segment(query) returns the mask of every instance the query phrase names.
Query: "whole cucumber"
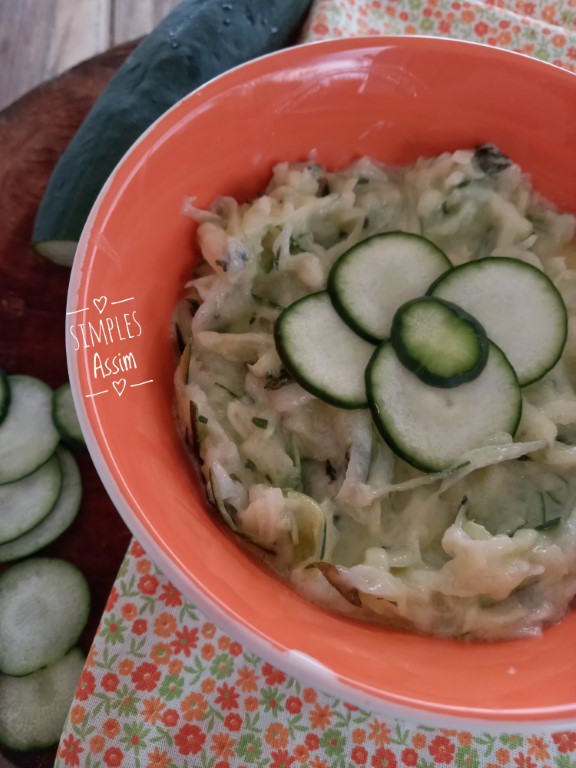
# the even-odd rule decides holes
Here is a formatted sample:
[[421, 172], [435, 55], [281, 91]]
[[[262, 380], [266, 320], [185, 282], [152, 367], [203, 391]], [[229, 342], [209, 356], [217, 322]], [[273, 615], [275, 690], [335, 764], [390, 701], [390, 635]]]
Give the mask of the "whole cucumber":
[[38, 210], [32, 237], [34, 250], [58, 264], [71, 265], [80, 235], [92, 206], [105, 181], [131, 144], [164, 112], [183, 97], [212, 78], [241, 63], [281, 48], [292, 42], [302, 23], [311, 0], [182, 0], [178, 6], [143, 40], [120, 68], [97, 101], [55, 167]]

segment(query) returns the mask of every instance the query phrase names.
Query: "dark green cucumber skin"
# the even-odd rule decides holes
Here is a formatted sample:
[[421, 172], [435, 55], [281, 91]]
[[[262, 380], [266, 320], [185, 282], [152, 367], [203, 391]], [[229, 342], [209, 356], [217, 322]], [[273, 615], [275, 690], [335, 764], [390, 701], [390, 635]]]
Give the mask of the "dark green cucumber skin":
[[10, 385], [8, 375], [0, 368], [0, 422], [1, 424], [8, 412], [10, 404], [11, 396]]
[[38, 210], [32, 237], [33, 244], [49, 241], [78, 241], [89, 213], [104, 183], [130, 146], [157, 118], [187, 94], [223, 72], [256, 57], [275, 51], [294, 41], [311, 0], [184, 0], [144, 39], [119, 69], [93, 107], [55, 167]]
[[[422, 299], [415, 299], [401, 306], [394, 317], [391, 329], [390, 340], [397, 356], [403, 365], [412, 372], [424, 383], [434, 387], [443, 388], [452, 388], [473, 380], [484, 370], [488, 359], [489, 349], [489, 342], [485, 331], [481, 324], [470, 314], [451, 302], [435, 299], [450, 309], [457, 317], [470, 324], [473, 328], [479, 343], [480, 351], [480, 356], [476, 365], [467, 370], [449, 377], [440, 376], [432, 372], [415, 357], [409, 351], [405, 346], [402, 339], [403, 332], [402, 323], [403, 311], [410, 305], [422, 301]], [[435, 297], [426, 297], [429, 301], [433, 301]]]

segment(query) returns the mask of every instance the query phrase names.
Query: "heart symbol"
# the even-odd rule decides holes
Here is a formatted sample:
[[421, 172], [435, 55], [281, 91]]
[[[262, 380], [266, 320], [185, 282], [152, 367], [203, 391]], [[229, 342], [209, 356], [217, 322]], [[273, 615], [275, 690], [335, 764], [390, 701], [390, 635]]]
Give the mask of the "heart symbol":
[[106, 296], [102, 296], [102, 297], [94, 299], [93, 298], [93, 303], [94, 305], [97, 309], [100, 314], [102, 314], [106, 306], [107, 302], [107, 298]]
[[121, 396], [122, 395], [126, 385], [126, 380], [123, 378], [116, 381], [112, 382], [114, 388], [119, 396]]

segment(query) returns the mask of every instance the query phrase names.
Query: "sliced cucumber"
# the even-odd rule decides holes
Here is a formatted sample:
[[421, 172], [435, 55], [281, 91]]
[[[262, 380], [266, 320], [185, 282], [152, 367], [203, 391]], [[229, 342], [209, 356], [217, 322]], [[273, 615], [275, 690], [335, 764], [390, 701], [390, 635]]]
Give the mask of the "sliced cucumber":
[[43, 382], [31, 376], [18, 375], [9, 377], [9, 381], [11, 396], [10, 407], [0, 427], [0, 484], [12, 482], [32, 473], [52, 456], [59, 441], [59, 435], [52, 419], [52, 389]]
[[316, 560], [322, 560], [325, 552], [327, 531], [326, 515], [321, 506], [309, 496], [303, 493], [290, 489], [284, 492], [286, 509], [292, 516], [296, 525], [297, 538], [294, 542], [294, 561], [299, 562], [312, 558]]
[[485, 331], [476, 319], [454, 304], [430, 297], [426, 297], [407, 302], [396, 312], [392, 325], [390, 340], [399, 360], [425, 383], [434, 386], [451, 388], [472, 380], [481, 373], [487, 363], [489, 344]]
[[496, 433], [515, 434], [520, 418], [522, 402], [520, 388], [515, 374], [505, 355], [492, 343], [484, 371], [472, 381], [451, 390], [427, 386], [400, 362], [390, 342], [385, 342], [377, 349], [367, 370], [367, 391], [374, 420], [383, 437], [397, 454], [413, 466], [426, 472], [442, 471], [456, 464], [464, 453], [482, 446]]
[[69, 527], [75, 518], [80, 506], [82, 494], [82, 486], [80, 473], [75, 459], [67, 449], [59, 447], [56, 452], [60, 465], [62, 476], [62, 483], [61, 490], [55, 505], [48, 515], [37, 525], [29, 531], [18, 538], [0, 545], [0, 563], [19, 559], [32, 554], [51, 543]]
[[67, 382], [54, 391], [52, 409], [52, 414], [54, 423], [63, 441], [72, 447], [85, 447], [86, 445], [80, 426], [73, 399], [70, 384]]
[[26, 533], [41, 522], [50, 512], [56, 503], [61, 489], [62, 477], [59, 459], [55, 455], [34, 472], [17, 481], [0, 485], [0, 544], [13, 540]]
[[46, 558], [32, 558], [13, 565], [0, 576], [0, 671], [5, 674], [17, 676], [27, 675], [58, 660], [76, 643], [88, 619], [90, 601], [89, 590], [85, 577], [75, 566], [63, 560]]
[[340, 317], [334, 308], [327, 291], [309, 295], [293, 303], [279, 315], [275, 325], [274, 336], [278, 353], [285, 367], [302, 387], [326, 402], [347, 409], [362, 408], [367, 406], [364, 378], [365, 367], [374, 351], [374, 346], [358, 336]]
[[517, 375], [520, 385], [524, 386], [539, 379], [554, 366], [562, 354], [566, 341], [568, 324], [566, 307], [559, 292], [544, 272], [529, 264], [516, 259], [500, 257], [490, 257], [460, 265], [438, 279], [429, 290], [430, 295], [456, 304], [477, 319], [483, 326], [488, 336], [506, 355]]
[[0, 369], [0, 424], [2, 423], [8, 411], [10, 403], [11, 395], [9, 380], [8, 376], [4, 371]]
[[22, 751], [37, 749], [45, 749], [58, 743], [82, 672], [85, 660], [83, 653], [77, 648], [73, 648], [68, 654], [50, 666], [25, 677], [13, 677], [0, 674], [0, 743], [11, 749]]
[[350, 249], [339, 258], [331, 269], [328, 280], [328, 290], [337, 311], [353, 330], [367, 340], [375, 343], [389, 337], [392, 321], [396, 311], [405, 302], [423, 295], [431, 283], [453, 266], [445, 254], [430, 241], [417, 235], [403, 232], [391, 232], [370, 237]]

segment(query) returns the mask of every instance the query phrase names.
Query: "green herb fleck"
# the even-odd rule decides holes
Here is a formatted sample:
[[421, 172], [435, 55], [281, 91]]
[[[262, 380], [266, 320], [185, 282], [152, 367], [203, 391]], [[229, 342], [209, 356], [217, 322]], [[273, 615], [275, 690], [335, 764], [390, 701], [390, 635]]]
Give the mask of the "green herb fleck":
[[268, 425], [268, 420], [266, 419], [261, 418], [257, 417], [253, 417], [255, 418], [252, 418], [252, 423], [257, 427], [262, 429], [266, 429]]
[[234, 392], [224, 385], [218, 382], [216, 382], [216, 386], [220, 387], [223, 390], [232, 397], [236, 399], [238, 398], [238, 395]]
[[559, 515], [558, 517], [552, 518], [534, 527], [534, 530], [539, 531], [547, 531], [557, 527], [562, 519]]
[[304, 250], [297, 239], [295, 237], [291, 236], [289, 240], [289, 251], [291, 255], [295, 255], [304, 252]]
[[325, 469], [326, 475], [330, 478], [330, 482], [336, 480], [337, 475], [337, 471], [336, 470], [330, 461], [331, 460], [326, 460], [325, 465]]

